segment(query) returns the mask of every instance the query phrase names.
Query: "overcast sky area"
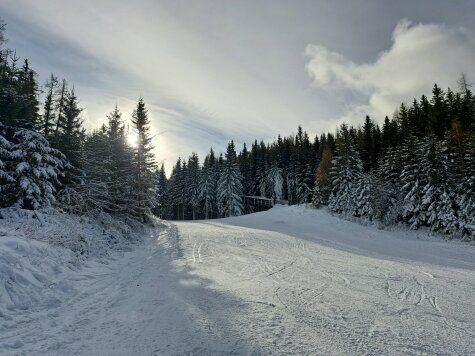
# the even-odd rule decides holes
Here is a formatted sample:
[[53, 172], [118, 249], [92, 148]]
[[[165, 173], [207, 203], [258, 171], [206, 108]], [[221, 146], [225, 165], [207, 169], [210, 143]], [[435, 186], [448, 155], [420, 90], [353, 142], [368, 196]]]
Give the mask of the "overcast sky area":
[[243, 142], [273, 139], [278, 133], [289, 135], [301, 124], [311, 135], [334, 130], [340, 122], [361, 123], [367, 113], [378, 122], [393, 113], [401, 101], [411, 102], [413, 97], [430, 91], [434, 83], [454, 87], [462, 71], [471, 83], [475, 82], [475, 0], [421, 1], [367, 0], [328, 1], [200, 0], [139, 1], [113, 0], [0, 0], [0, 18], [7, 23], [8, 46], [17, 50], [18, 56], [29, 59], [43, 84], [51, 72], [73, 84], [85, 110], [83, 114], [89, 129], [101, 125], [117, 102], [127, 121], [138, 98], [142, 95], [149, 107], [155, 139], [157, 159], [169, 168], [179, 156], [187, 157], [193, 150], [203, 156], [212, 145], [217, 151], [223, 151], [228, 140], [235, 139], [239, 149]]

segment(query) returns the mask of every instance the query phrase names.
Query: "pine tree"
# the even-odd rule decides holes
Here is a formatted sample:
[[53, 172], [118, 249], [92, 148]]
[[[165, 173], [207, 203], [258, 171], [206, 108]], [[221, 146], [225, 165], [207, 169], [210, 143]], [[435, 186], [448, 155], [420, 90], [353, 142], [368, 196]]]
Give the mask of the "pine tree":
[[155, 191], [156, 194], [155, 205], [153, 208], [153, 211], [155, 215], [161, 218], [166, 218], [166, 197], [168, 186], [168, 181], [166, 177], [164, 164], [162, 163], [159, 169], [156, 170], [155, 175], [155, 182], [156, 186]]
[[85, 136], [85, 130], [83, 127], [83, 120], [80, 115], [83, 109], [79, 107], [78, 99], [73, 88], [65, 94], [64, 101], [60, 110], [58, 113], [57, 131], [54, 139], [55, 145], [67, 158], [70, 163], [76, 168], [81, 168], [81, 152], [82, 146]]
[[216, 161], [213, 149], [211, 149], [209, 154], [205, 159], [202, 170], [200, 180], [198, 197], [202, 203], [204, 211], [205, 220], [215, 216], [216, 212], [217, 200], [216, 193], [218, 181], [218, 178], [216, 170]]
[[35, 210], [50, 205], [55, 202], [55, 193], [59, 183], [58, 178], [64, 174], [64, 170], [68, 164], [64, 156], [59, 151], [49, 147], [48, 141], [41, 135], [32, 131], [24, 129], [20, 129], [15, 131], [12, 138], [12, 144], [10, 150], [11, 161], [7, 162], [8, 167], [13, 181], [4, 186], [7, 195], [11, 195], [15, 199], [15, 204], [22, 208]]
[[233, 140], [228, 145], [225, 158], [225, 161], [223, 165], [218, 183], [218, 200], [221, 216], [235, 216], [242, 215], [243, 211], [242, 198], [242, 177], [237, 164], [236, 155]]
[[88, 211], [93, 210], [111, 212], [116, 212], [119, 210], [115, 203], [114, 198], [111, 194], [112, 173], [111, 166], [111, 159], [108, 136], [106, 127], [102, 126], [99, 130], [94, 131], [86, 137], [84, 144], [82, 158], [82, 166], [84, 173], [84, 178], [82, 184], [76, 187], [81, 195], [83, 203], [82, 209]]
[[270, 189], [269, 190], [268, 183], [268, 173], [267, 175], [268, 168], [266, 163], [263, 164], [265, 165], [260, 165], [257, 170], [256, 181], [256, 189], [258, 193], [257, 195], [263, 197], [268, 197]]
[[190, 206], [192, 219], [195, 220], [197, 216], [198, 212], [199, 202], [200, 204], [199, 195], [199, 177], [200, 173], [199, 160], [197, 153], [192, 153], [188, 160], [186, 176], [185, 181], [185, 191], [187, 199], [188, 205]]
[[445, 100], [443, 91], [435, 83], [432, 92], [433, 95], [431, 101], [432, 105], [429, 114], [429, 120], [431, 132], [438, 138], [443, 139], [446, 129], [448, 129], [450, 124], [447, 119], [447, 104]]
[[66, 101], [68, 96], [68, 88], [67, 83], [65, 79], [63, 79], [60, 86], [57, 86], [57, 91], [55, 97], [56, 97], [55, 108], [56, 114], [57, 112], [56, 118], [55, 129], [54, 134], [55, 144], [59, 141], [59, 137], [61, 128], [65, 125], [64, 109], [66, 105]]
[[253, 194], [251, 170], [250, 153], [247, 148], [246, 143], [244, 143], [243, 148], [238, 157], [239, 167], [243, 177], [243, 191], [244, 195], [251, 195]]
[[283, 198], [283, 182], [284, 184], [282, 169], [280, 168], [275, 164], [271, 166], [271, 167], [268, 171], [267, 177], [268, 185], [271, 189], [271, 198], [275, 200], [282, 200]]
[[475, 234], [475, 161], [475, 140], [472, 133], [464, 133], [460, 122], [454, 121], [450, 132], [446, 140], [448, 148], [448, 179], [458, 217], [457, 223], [459, 232], [469, 236]]
[[458, 82], [459, 86], [458, 90], [460, 95], [460, 102], [459, 113], [458, 118], [460, 122], [462, 130], [465, 132], [474, 131], [475, 105], [475, 97], [472, 92], [467, 80], [466, 76], [462, 74]]
[[448, 177], [448, 154], [446, 145], [443, 141], [439, 141], [432, 135], [427, 137], [424, 146], [425, 151], [423, 154], [425, 158], [423, 162], [424, 166], [423, 168], [427, 175], [427, 182], [423, 189], [423, 194], [421, 204], [421, 212], [423, 212], [426, 223], [433, 230], [451, 234], [458, 230], [456, 212], [451, 198]]
[[154, 187], [152, 177], [152, 173], [155, 169], [155, 161], [153, 153], [152, 138], [150, 134], [150, 121], [148, 117], [148, 112], [145, 106], [144, 100], [140, 98], [134, 111], [132, 117], [132, 123], [137, 134], [137, 146], [135, 147], [134, 162], [134, 171], [135, 177], [133, 184], [133, 189], [135, 196], [135, 215], [143, 219], [150, 213], [154, 203], [154, 199], [155, 195], [153, 191]]
[[356, 216], [369, 218], [371, 221], [375, 215], [374, 207], [374, 203], [372, 194], [374, 191], [374, 179], [372, 174], [363, 174], [357, 182], [356, 195], [356, 205], [355, 214]]
[[[15, 182], [8, 165], [13, 159], [11, 153], [12, 148], [13, 144], [9, 139], [12, 135], [12, 130], [6, 127], [0, 122], [0, 207], [4, 207], [8, 206], [10, 202], [8, 195], [9, 194], [8, 189], [11, 184]], [[0, 28], [0, 35], [1, 33], [1, 26]], [[7, 131], [10, 131], [8, 135]]]
[[400, 195], [401, 184], [400, 177], [402, 169], [402, 156], [399, 149], [390, 147], [380, 163], [374, 179], [374, 183], [372, 193], [375, 218], [381, 219], [388, 225], [396, 223], [399, 218], [400, 210], [402, 206], [402, 199]]
[[134, 199], [134, 195], [132, 190], [132, 186], [135, 178], [134, 173], [133, 158], [134, 153], [132, 148], [127, 143], [125, 127], [121, 117], [121, 114], [117, 106], [107, 117], [108, 121], [107, 129], [108, 151], [108, 155], [110, 162], [109, 168], [111, 172], [110, 178], [109, 189], [111, 198], [116, 208], [117, 212], [125, 214], [133, 213]]
[[426, 157], [423, 155], [426, 150], [425, 143], [416, 139], [415, 137], [408, 137], [405, 141], [401, 148], [401, 159], [404, 164], [400, 176], [401, 185], [400, 194], [400, 198], [401, 204], [399, 208], [400, 214], [402, 221], [408, 224], [412, 229], [416, 229], [425, 223], [425, 216], [423, 211], [421, 211], [422, 205], [422, 200], [424, 193], [423, 189], [427, 183], [428, 173], [424, 170], [427, 166]]
[[313, 192], [312, 203], [314, 207], [319, 207], [328, 203], [329, 195], [330, 197], [331, 188], [330, 171], [332, 158], [332, 154], [326, 142], [323, 147], [321, 158], [318, 168], [316, 172], [314, 188]]
[[329, 199], [329, 207], [332, 211], [349, 215], [356, 215], [358, 206], [358, 185], [361, 178], [363, 169], [362, 164], [356, 144], [355, 140], [351, 132], [344, 123], [340, 128], [336, 143], [336, 154], [333, 159], [331, 171], [332, 183], [332, 190]]
[[16, 88], [16, 93], [18, 102], [15, 122], [15, 126], [32, 130], [37, 129], [39, 116], [38, 111], [38, 87], [36, 79], [36, 73], [30, 68], [28, 60], [25, 60], [23, 66], [17, 73]]
[[370, 169], [373, 168], [372, 162], [374, 155], [374, 147], [373, 134], [374, 124], [371, 120], [369, 116], [366, 116], [362, 134], [362, 140], [361, 157], [363, 164], [363, 168], [364, 172], [369, 172]]
[[39, 132], [48, 140], [52, 139], [53, 128], [56, 121], [55, 102], [55, 93], [57, 89], [58, 81], [56, 77], [52, 73], [45, 85], [46, 93], [43, 109], [43, 113], [41, 117], [39, 128]]
[[169, 182], [169, 188], [167, 191], [167, 197], [166, 201], [173, 207], [171, 215], [176, 219], [184, 220], [184, 210], [185, 198], [184, 194], [185, 182], [185, 171], [184, 166], [187, 167], [182, 162], [181, 158], [179, 158], [176, 163], [172, 170]]

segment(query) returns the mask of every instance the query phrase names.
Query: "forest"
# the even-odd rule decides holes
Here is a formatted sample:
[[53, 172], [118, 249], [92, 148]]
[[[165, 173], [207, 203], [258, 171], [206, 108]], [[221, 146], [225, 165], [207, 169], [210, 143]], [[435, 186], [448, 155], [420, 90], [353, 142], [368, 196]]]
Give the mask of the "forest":
[[277, 139], [269, 143], [254, 141], [249, 150], [246, 144], [238, 154], [233, 141], [229, 142], [225, 155], [216, 156], [212, 148], [200, 167], [198, 156], [194, 153], [186, 160], [179, 159], [173, 169], [170, 179], [166, 179], [162, 168], [159, 172], [159, 191], [164, 192], [159, 198], [158, 215], [169, 219], [192, 219], [239, 215], [242, 211], [242, 195], [259, 196], [288, 201], [289, 204], [310, 204], [314, 207], [326, 206], [334, 213], [381, 222], [386, 225], [404, 224], [414, 229], [424, 226], [449, 236], [473, 236], [475, 219], [474, 183], [475, 179], [475, 148], [474, 131], [475, 99], [466, 78], [462, 75], [456, 92], [448, 88], [445, 92], [435, 83], [430, 100], [424, 95], [409, 106], [402, 103], [391, 119], [387, 115], [381, 127], [367, 116], [358, 128], [343, 123], [336, 131], [311, 138], [300, 126], [296, 134]]
[[90, 132], [85, 130], [79, 100], [73, 86], [52, 74], [44, 84], [40, 84], [38, 76], [27, 60], [20, 60], [14, 51], [6, 47], [5, 28], [3, 24], [0, 29], [0, 206], [34, 210], [50, 207], [72, 214], [84, 214], [96, 211], [147, 221], [153, 215], [166, 219], [209, 219], [243, 214], [243, 196], [260, 196], [291, 204], [310, 204], [317, 209], [324, 206], [336, 214], [380, 222], [388, 226], [402, 224], [414, 229], [425, 227], [450, 237], [474, 239], [475, 227], [475, 97], [465, 76], [460, 76], [458, 88], [444, 90], [435, 84], [430, 98], [423, 95], [409, 105], [402, 103], [391, 118], [386, 116], [381, 124], [367, 116], [359, 127], [341, 124], [334, 133], [323, 133], [312, 137], [299, 126], [296, 134], [278, 137], [272, 141], [256, 141], [237, 150], [234, 141], [230, 141], [224, 154], [214, 152], [212, 147], [202, 162], [194, 152], [187, 159], [179, 158], [168, 178], [154, 156], [149, 114], [144, 99], [139, 99], [130, 121], [131, 128], [137, 135], [137, 145], [130, 145], [127, 140], [130, 128], [118, 107], [112, 108], [105, 124]]

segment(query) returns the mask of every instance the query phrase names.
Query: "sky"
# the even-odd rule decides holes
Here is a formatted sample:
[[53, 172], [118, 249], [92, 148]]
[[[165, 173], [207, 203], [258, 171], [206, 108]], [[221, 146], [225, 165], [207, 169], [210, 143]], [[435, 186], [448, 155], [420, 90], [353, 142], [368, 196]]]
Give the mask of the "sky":
[[83, 116], [89, 130], [106, 122], [106, 116], [117, 104], [127, 122], [139, 97], [143, 97], [149, 108], [157, 161], [165, 163], [168, 172], [179, 156], [186, 157], [195, 151], [203, 158], [211, 146], [218, 152], [224, 151], [227, 142], [233, 138], [239, 147], [256, 139], [271, 140], [279, 134], [289, 135], [301, 124], [312, 136], [333, 130], [342, 122], [360, 124], [368, 113], [377, 123], [392, 115], [401, 102], [408, 102], [424, 93], [429, 94], [434, 83], [455, 88], [462, 72], [475, 83], [475, 0], [444, 1], [342, 0], [329, 1], [283, 0], [195, 0], [138, 0], [134, 1], [118, 0], [0, 0], [0, 17], [7, 25], [8, 46], [17, 50], [18, 56], [29, 59], [43, 84], [52, 72], [74, 86], [84, 108]]

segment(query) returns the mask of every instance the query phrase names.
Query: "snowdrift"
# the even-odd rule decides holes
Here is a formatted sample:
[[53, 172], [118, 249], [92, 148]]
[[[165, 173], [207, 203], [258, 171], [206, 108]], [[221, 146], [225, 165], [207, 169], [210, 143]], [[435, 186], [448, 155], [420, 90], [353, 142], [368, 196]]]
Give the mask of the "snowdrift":
[[[123, 251], [130, 250], [132, 244], [140, 241], [146, 228], [133, 220], [119, 220], [102, 213], [94, 217], [69, 215], [52, 210], [39, 212], [17, 209], [0, 209], [0, 317], [8, 319], [10, 313], [24, 310], [54, 307], [77, 292], [71, 282], [76, 279], [81, 278], [78, 273], [85, 267], [95, 264], [107, 265], [112, 251]], [[5, 323], [2, 328], [8, 327]]]

